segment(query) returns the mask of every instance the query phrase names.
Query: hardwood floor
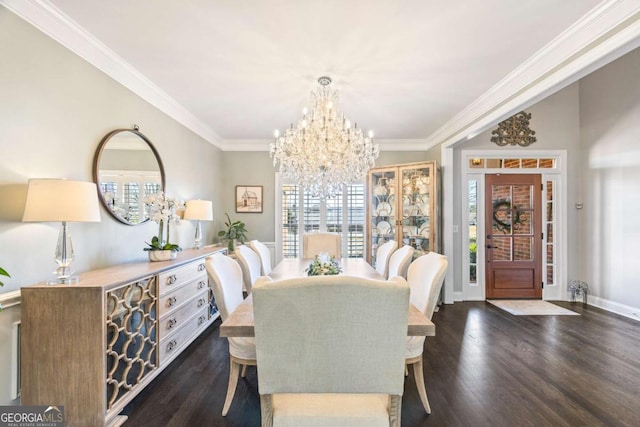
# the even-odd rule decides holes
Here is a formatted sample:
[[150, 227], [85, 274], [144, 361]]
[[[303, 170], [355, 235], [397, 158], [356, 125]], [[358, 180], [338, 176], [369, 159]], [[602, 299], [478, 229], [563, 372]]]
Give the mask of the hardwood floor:
[[[593, 307], [584, 307], [580, 304], [557, 303], [582, 314], [578, 316], [514, 316], [486, 302], [467, 302], [443, 306], [433, 317], [438, 336], [427, 338], [425, 352], [425, 378], [433, 414], [427, 416], [423, 411], [411, 374], [406, 379], [402, 413], [402, 426], [640, 426], [640, 322], [624, 318]], [[255, 368], [249, 368], [246, 379], [239, 380], [235, 398], [226, 417], [221, 416], [228, 378], [228, 352], [226, 339], [218, 338], [218, 321], [124, 410], [130, 416], [125, 426], [260, 426], [260, 409]]]

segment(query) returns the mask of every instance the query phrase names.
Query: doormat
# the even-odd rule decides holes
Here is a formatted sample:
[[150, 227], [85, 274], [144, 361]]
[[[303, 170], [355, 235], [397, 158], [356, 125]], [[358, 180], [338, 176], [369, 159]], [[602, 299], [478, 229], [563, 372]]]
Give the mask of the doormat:
[[514, 315], [581, 315], [575, 312], [542, 300], [486, 300], [490, 303]]

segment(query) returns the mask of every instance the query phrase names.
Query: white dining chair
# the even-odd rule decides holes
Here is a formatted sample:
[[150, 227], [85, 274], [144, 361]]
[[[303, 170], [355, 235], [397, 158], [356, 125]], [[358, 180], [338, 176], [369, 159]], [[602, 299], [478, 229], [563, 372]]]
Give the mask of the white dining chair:
[[245, 291], [249, 294], [251, 293], [253, 285], [257, 279], [261, 276], [261, 261], [259, 255], [247, 245], [241, 245], [236, 247], [234, 253], [241, 268]]
[[409, 245], [405, 245], [392, 253], [389, 260], [388, 273], [389, 278], [396, 276], [402, 277], [406, 279], [407, 275], [407, 271], [412, 260], [415, 251], [413, 247]]
[[321, 253], [326, 253], [335, 258], [341, 258], [341, 235], [337, 233], [331, 233], [316, 232], [312, 233], [305, 233], [303, 236], [303, 258], [313, 258]]
[[[218, 253], [206, 258], [205, 264], [215, 302], [219, 310], [222, 321], [225, 321], [243, 300], [242, 288], [243, 284], [241, 268], [236, 261], [225, 255]], [[256, 366], [256, 352], [255, 339], [250, 337], [229, 337], [230, 368], [227, 392], [222, 412], [223, 417], [227, 414], [235, 393], [239, 374], [244, 377], [246, 373], [246, 366]]]
[[[410, 302], [431, 320], [439, 297], [448, 264], [446, 256], [434, 252], [430, 252], [414, 260], [408, 268], [407, 280], [411, 291]], [[416, 385], [420, 399], [427, 414], [432, 412], [428, 401], [424, 379], [423, 364], [423, 353], [426, 336], [413, 336], [406, 339], [406, 366], [412, 365]]]
[[252, 240], [248, 242], [249, 247], [253, 250], [259, 255], [261, 262], [261, 274], [266, 276], [270, 274], [272, 270], [271, 259], [271, 255], [268, 247], [261, 242], [257, 240]]
[[376, 262], [375, 268], [378, 273], [384, 277], [387, 277], [388, 271], [389, 260], [392, 254], [396, 250], [398, 243], [394, 240], [390, 240], [379, 246], [376, 252]]
[[261, 277], [254, 287], [253, 294], [258, 381], [261, 404], [262, 426], [400, 426], [401, 403], [404, 386], [404, 348], [406, 340], [409, 299], [409, 289], [404, 279], [396, 277], [390, 281], [375, 280], [348, 276], [314, 276], [303, 278], [275, 281], [268, 277]]

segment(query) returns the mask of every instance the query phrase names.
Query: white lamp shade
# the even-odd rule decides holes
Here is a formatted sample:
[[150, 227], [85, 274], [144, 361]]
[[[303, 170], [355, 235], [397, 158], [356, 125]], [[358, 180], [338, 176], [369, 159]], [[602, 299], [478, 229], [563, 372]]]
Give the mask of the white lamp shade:
[[188, 220], [205, 220], [209, 221], [213, 220], [213, 209], [211, 201], [203, 200], [190, 200], [186, 202], [186, 208], [184, 214], [183, 219]]
[[76, 181], [59, 179], [29, 179], [25, 210], [23, 216], [23, 222], [100, 222], [100, 215], [96, 183]]

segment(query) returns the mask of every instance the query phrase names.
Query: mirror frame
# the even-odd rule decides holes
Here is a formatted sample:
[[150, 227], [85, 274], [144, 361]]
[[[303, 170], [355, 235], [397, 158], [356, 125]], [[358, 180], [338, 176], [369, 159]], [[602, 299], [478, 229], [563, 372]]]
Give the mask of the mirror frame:
[[149, 221], [149, 217], [137, 223], [132, 223], [121, 217], [111, 210], [100, 188], [99, 171], [99, 165], [103, 154], [104, 148], [111, 138], [120, 133], [127, 132], [133, 133], [142, 139], [149, 147], [156, 158], [161, 176], [161, 181], [162, 191], [164, 191], [166, 187], [164, 166], [158, 152], [152, 143], [144, 134], [140, 132], [138, 126], [134, 125], [133, 129], [116, 129], [106, 134], [100, 142], [95, 153], [93, 163], [93, 178], [97, 188], [98, 196], [102, 205], [112, 217], [121, 223], [131, 226], [141, 225]]

